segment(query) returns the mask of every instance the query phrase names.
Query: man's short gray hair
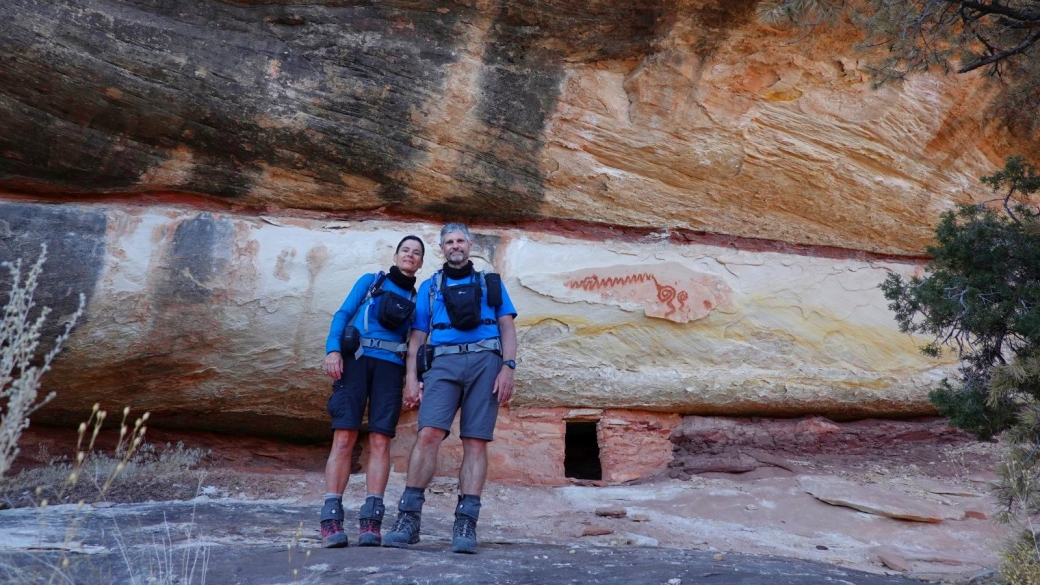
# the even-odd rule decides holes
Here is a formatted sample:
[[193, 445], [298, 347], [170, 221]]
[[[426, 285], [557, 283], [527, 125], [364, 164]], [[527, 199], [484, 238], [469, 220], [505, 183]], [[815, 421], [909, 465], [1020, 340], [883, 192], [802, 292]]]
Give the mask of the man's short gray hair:
[[443, 245], [446, 235], [453, 232], [461, 232], [465, 237], [467, 241], [472, 242], [473, 239], [466, 225], [461, 223], [453, 222], [454, 223], [449, 223], [442, 228], [440, 232], [440, 243]]

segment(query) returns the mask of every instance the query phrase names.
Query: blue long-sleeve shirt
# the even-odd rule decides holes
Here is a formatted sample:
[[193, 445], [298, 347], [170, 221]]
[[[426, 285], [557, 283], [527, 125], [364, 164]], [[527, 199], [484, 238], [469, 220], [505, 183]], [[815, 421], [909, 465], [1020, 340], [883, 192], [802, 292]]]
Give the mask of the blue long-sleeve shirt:
[[[381, 296], [372, 297], [361, 307], [365, 297], [377, 278], [377, 274], [365, 274], [357, 281], [339, 309], [334, 315], [330, 326], [330, 330], [326, 343], [326, 353], [341, 351], [340, 342], [342, 334], [348, 323], [359, 329], [363, 338], [379, 339], [395, 343], [406, 343], [409, 332], [414, 320], [414, 316], [396, 329], [388, 330], [378, 321], [378, 304]], [[364, 355], [403, 365], [403, 360], [394, 353], [380, 348], [365, 347]], [[382, 291], [391, 291], [406, 298], [412, 298], [412, 290], [403, 289], [392, 282], [389, 278], [385, 278], [381, 287]], [[365, 317], [368, 313], [367, 330], [365, 326]]]

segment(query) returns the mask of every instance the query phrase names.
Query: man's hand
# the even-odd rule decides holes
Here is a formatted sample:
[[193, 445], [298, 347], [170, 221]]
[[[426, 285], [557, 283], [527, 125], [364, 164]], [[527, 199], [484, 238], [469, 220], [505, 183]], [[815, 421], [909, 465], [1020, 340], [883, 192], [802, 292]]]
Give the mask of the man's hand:
[[334, 351], [327, 354], [324, 361], [324, 373], [334, 380], [338, 380], [342, 376], [343, 370], [343, 360], [340, 352]]
[[514, 370], [504, 365], [496, 378], [493, 391], [498, 397], [498, 404], [503, 405], [508, 404], [513, 396], [514, 390]]
[[417, 408], [421, 402], [424, 385], [415, 376], [406, 376], [406, 382], [404, 391], [403, 404], [409, 408]]
[[[517, 340], [514, 319], [512, 315], [504, 315], [498, 318], [498, 324], [501, 342], [501, 356], [506, 360], [515, 360], [517, 353]], [[514, 370], [503, 364], [499, 373], [496, 378], [493, 392], [498, 395], [498, 401], [500, 405], [508, 404], [513, 397], [514, 389]]]
[[412, 408], [417, 408], [421, 402], [424, 387], [423, 383], [419, 380], [417, 372], [417, 356], [418, 348], [427, 341], [427, 334], [421, 330], [413, 329], [410, 334], [407, 353], [405, 363], [406, 368], [405, 379], [405, 386], [403, 394], [403, 403], [405, 407]]

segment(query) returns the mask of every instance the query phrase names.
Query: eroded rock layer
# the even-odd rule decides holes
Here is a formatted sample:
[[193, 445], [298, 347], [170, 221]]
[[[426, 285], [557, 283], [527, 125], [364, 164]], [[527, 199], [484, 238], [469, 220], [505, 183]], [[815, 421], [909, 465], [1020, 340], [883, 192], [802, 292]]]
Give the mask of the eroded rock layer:
[[[705, 242], [678, 242], [657, 237], [582, 239], [539, 230], [476, 230], [475, 262], [500, 272], [517, 308], [520, 344], [516, 408], [611, 408], [686, 414], [764, 415], [907, 416], [931, 413], [926, 390], [948, 373], [951, 360], [931, 360], [917, 352], [914, 339], [898, 331], [877, 286], [890, 272], [911, 275], [919, 265], [857, 255], [811, 255]], [[96, 400], [113, 410], [128, 405], [153, 412], [155, 425], [296, 437], [327, 436], [325, 406], [330, 384], [320, 370], [330, 319], [359, 275], [388, 268], [395, 244], [406, 233], [417, 233], [428, 243], [424, 277], [441, 264], [435, 244], [439, 225], [375, 221], [353, 222], [235, 214], [169, 207], [47, 205], [32, 203], [0, 203], [1, 259], [31, 254], [40, 241], [48, 241], [52, 256], [39, 298], [67, 316], [79, 291], [88, 295], [87, 313], [45, 384], [61, 397], [35, 418], [40, 422], [78, 422]]]
[[938, 212], [970, 198], [979, 175], [993, 170], [1007, 153], [1037, 148], [1007, 132], [986, 109], [995, 89], [983, 77], [922, 75], [873, 91], [862, 54], [852, 52], [860, 33], [846, 28], [820, 29], [812, 35], [763, 27], [754, 18], [755, 1], [687, 0], [448, 0], [368, 2], [90, 0], [86, 2], [7, 0], [0, 28], [0, 187], [42, 194], [193, 193], [246, 205], [351, 212], [379, 209], [412, 219], [456, 217], [490, 223], [559, 218], [609, 225], [678, 229], [895, 254], [921, 255]]
[[931, 465], [936, 465], [937, 446], [970, 440], [969, 434], [951, 427], [942, 418], [903, 421], [865, 420], [840, 423], [818, 417], [782, 420], [725, 418], [689, 416], [671, 430], [670, 439], [674, 446], [674, 460], [668, 463], [669, 476], [687, 478], [692, 475], [709, 472], [746, 473], [763, 466], [776, 466], [798, 473], [800, 464], [788, 462], [805, 457], [834, 456], [853, 458], [884, 452], [895, 460]]

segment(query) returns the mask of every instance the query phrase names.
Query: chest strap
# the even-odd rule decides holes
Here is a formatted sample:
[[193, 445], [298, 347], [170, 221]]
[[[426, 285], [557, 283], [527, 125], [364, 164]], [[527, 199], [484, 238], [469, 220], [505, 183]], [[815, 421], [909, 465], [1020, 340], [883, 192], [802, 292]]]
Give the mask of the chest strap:
[[445, 345], [435, 346], [433, 350], [435, 357], [447, 355], [492, 351], [501, 353], [501, 341], [497, 338], [491, 338], [471, 343], [452, 345]]
[[[432, 325], [432, 329], [437, 330], [445, 330], [455, 328], [449, 323], [436, 323]], [[498, 321], [494, 319], [484, 319], [481, 321], [481, 325], [497, 325]]]
[[403, 353], [407, 351], [407, 344], [371, 338], [366, 338], [362, 337], [360, 340], [360, 346], [381, 349], [394, 353]]

